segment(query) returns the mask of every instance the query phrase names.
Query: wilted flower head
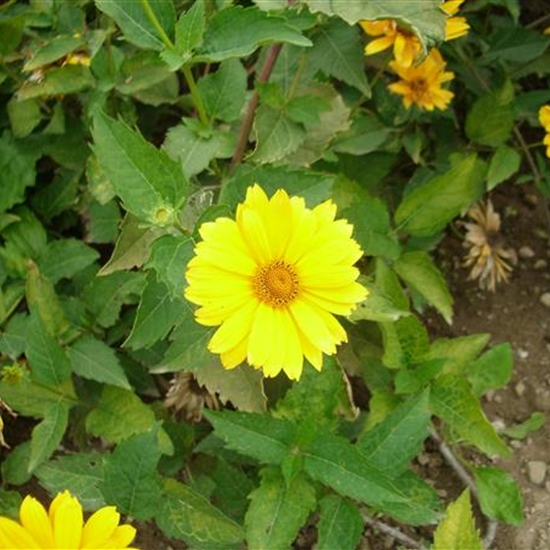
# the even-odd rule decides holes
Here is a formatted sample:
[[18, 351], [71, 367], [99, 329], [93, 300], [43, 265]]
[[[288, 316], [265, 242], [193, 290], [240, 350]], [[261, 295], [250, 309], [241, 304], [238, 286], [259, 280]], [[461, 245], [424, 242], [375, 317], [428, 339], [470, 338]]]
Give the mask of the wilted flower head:
[[445, 40], [448, 41], [461, 37], [467, 34], [470, 27], [464, 17], [459, 17], [455, 16], [464, 0], [449, 0], [442, 3], [441, 7], [448, 16], [445, 28]]
[[541, 124], [544, 128], [546, 132], [546, 134], [544, 138], [543, 143], [546, 147], [546, 154], [550, 159], [550, 105], [546, 105], [541, 107], [539, 111], [539, 120]]
[[135, 537], [135, 529], [129, 525], [119, 525], [120, 515], [113, 506], [107, 506], [96, 511], [84, 524], [82, 505], [67, 491], [58, 494], [52, 502], [48, 511], [32, 496], [26, 496], [20, 507], [19, 522], [0, 516], [0, 549], [24, 550], [33, 549], [122, 549], [126, 549]]
[[480, 288], [495, 291], [496, 284], [503, 281], [507, 283], [513, 264], [517, 263], [517, 256], [513, 248], [506, 248], [499, 233], [501, 223], [499, 214], [495, 212], [492, 204], [489, 199], [485, 204], [479, 203], [470, 209], [467, 215], [475, 222], [463, 224], [467, 230], [465, 238], [465, 246], [470, 248], [463, 265], [471, 268], [469, 279], [479, 279]]
[[403, 103], [408, 110], [413, 104], [420, 108], [431, 111], [435, 108], [442, 110], [446, 109], [454, 94], [448, 90], [442, 88], [442, 84], [454, 79], [454, 73], [445, 71], [446, 64], [438, 50], [432, 49], [424, 61], [416, 66], [410, 67], [404, 67], [395, 61], [390, 63], [390, 67], [397, 73], [401, 80], [387, 86], [391, 91], [402, 96]]
[[415, 61], [422, 51], [422, 46], [417, 36], [411, 31], [402, 28], [394, 20], [382, 20], [378, 21], [360, 21], [360, 25], [368, 36], [379, 37], [370, 41], [365, 48], [365, 54], [369, 55], [377, 53], [387, 49], [393, 46], [393, 51], [396, 62], [405, 67], [410, 67]]
[[346, 332], [333, 315], [349, 315], [368, 292], [356, 280], [360, 272], [353, 265], [362, 255], [361, 249], [352, 236], [353, 227], [345, 220], [335, 220], [336, 206], [329, 200], [309, 210], [302, 197], [291, 197], [281, 188], [270, 199], [257, 184], [248, 188], [245, 201], [238, 206], [235, 220], [225, 217], [203, 224], [200, 229], [202, 240], [195, 248], [196, 256], [189, 262], [186, 276], [188, 284], [184, 294], [190, 301], [201, 306], [196, 312], [197, 322], [210, 326], [219, 326], [208, 345], [209, 350], [220, 355], [224, 368], [234, 368], [246, 360], [255, 368], [261, 368], [266, 377], [274, 377], [282, 370], [293, 380], [301, 376], [304, 356], [319, 371], [322, 366], [322, 354], [334, 355], [337, 345], [347, 340]]

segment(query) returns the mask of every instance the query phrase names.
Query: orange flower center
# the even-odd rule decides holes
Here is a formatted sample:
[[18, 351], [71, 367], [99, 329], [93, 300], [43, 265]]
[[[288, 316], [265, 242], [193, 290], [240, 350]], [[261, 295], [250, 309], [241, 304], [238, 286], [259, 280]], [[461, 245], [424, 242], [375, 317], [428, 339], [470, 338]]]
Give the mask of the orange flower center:
[[281, 259], [258, 269], [252, 280], [253, 291], [258, 299], [268, 305], [275, 308], [280, 308], [285, 306], [296, 298], [299, 292], [299, 282], [298, 277], [293, 267]]
[[410, 86], [411, 90], [416, 98], [422, 98], [429, 90], [429, 84], [426, 79], [420, 77], [415, 79], [410, 82]]

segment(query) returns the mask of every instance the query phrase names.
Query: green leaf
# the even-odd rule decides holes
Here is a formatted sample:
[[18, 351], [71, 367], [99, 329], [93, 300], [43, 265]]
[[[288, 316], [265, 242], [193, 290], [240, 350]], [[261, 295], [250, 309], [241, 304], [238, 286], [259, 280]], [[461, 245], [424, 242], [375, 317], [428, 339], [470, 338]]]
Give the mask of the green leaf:
[[90, 335], [85, 335], [76, 341], [69, 349], [69, 355], [71, 362], [73, 371], [80, 376], [84, 378], [101, 382], [126, 389], [131, 389], [131, 387], [114, 350], [106, 344]]
[[103, 455], [95, 453], [79, 453], [71, 455], [62, 456], [44, 463], [35, 470], [34, 474], [39, 480], [41, 485], [52, 494], [56, 494], [68, 489], [72, 495], [76, 496], [86, 511], [94, 511], [106, 505], [104, 498], [99, 489], [104, 477]]
[[[30, 456], [30, 440], [27, 440], [11, 450], [7, 457], [3, 461], [1, 467], [2, 478], [4, 483], [8, 483], [11, 485], [22, 485], [28, 482], [31, 478], [33, 474], [28, 471], [28, 467]], [[37, 472], [40, 468], [38, 466]]]
[[172, 70], [177, 70], [191, 58], [193, 50], [202, 43], [205, 26], [205, 15], [204, 2], [200, 0], [196, 0], [192, 7], [181, 15], [175, 26], [175, 48], [163, 51], [161, 55], [168, 64]]
[[368, 459], [371, 464], [391, 476], [397, 476], [405, 471], [414, 457], [418, 454], [422, 447], [424, 440], [428, 437], [431, 414], [428, 407], [428, 392], [426, 391], [416, 397], [411, 397], [391, 412], [385, 419], [370, 430], [362, 433], [356, 444], [358, 450]]
[[412, 315], [408, 310], [403, 310], [396, 307], [387, 295], [383, 294], [376, 286], [372, 285], [366, 284], [369, 293], [366, 299], [362, 302], [358, 304], [356, 308], [348, 318], [354, 322], [362, 320], [385, 322], [393, 322], [403, 317]]
[[122, 345], [131, 349], [139, 349], [149, 347], [159, 340], [163, 339], [181, 317], [188, 306], [182, 297], [172, 298], [167, 285], [156, 280], [154, 274], [151, 274], [143, 291], [131, 333]]
[[59, 170], [51, 183], [41, 188], [32, 198], [31, 203], [35, 212], [44, 220], [49, 221], [56, 216], [64, 212], [73, 208], [78, 201], [77, 195], [79, 191], [80, 180], [82, 175], [80, 171], [64, 171]]
[[225, 441], [228, 448], [256, 459], [265, 464], [280, 464], [288, 454], [295, 437], [296, 429], [295, 424], [282, 419], [274, 418], [268, 414], [248, 413], [228, 411], [220, 412], [205, 411], [204, 415], [213, 425], [216, 435]]
[[518, 439], [524, 439], [531, 433], [541, 428], [545, 423], [545, 416], [543, 412], [536, 411], [530, 415], [530, 417], [525, 422], [510, 427], [502, 431], [503, 434], [511, 438]]
[[38, 264], [38, 266], [42, 274], [55, 284], [62, 278], [70, 278], [90, 265], [99, 257], [99, 253], [79, 240], [70, 238], [72, 239], [61, 239], [50, 242]]
[[302, 124], [295, 122], [289, 118], [283, 110], [277, 110], [262, 104], [258, 109], [254, 122], [254, 128], [256, 144], [256, 148], [252, 157], [253, 161], [260, 164], [273, 162], [289, 155], [297, 149], [306, 137], [306, 132]]
[[290, 547], [298, 532], [305, 522], [316, 504], [315, 491], [314, 487], [302, 477], [297, 477], [288, 485], [279, 470], [275, 468], [264, 468], [261, 473], [262, 478], [259, 486], [249, 496], [251, 502], [245, 518], [247, 547], [251, 550], [273, 548], [281, 549]]
[[148, 259], [150, 252], [151, 244], [164, 232], [159, 228], [151, 228], [144, 226], [140, 223], [139, 219], [128, 213], [124, 218], [121, 227], [121, 231], [117, 241], [112, 255], [108, 262], [104, 265], [100, 271], [100, 275], [108, 275], [117, 271], [131, 269], [134, 267], [141, 267]]
[[168, 536], [183, 540], [191, 547], [200, 550], [237, 550], [242, 547], [244, 535], [242, 527], [226, 516], [217, 508], [212, 505], [206, 498], [189, 487], [172, 479], [164, 479], [164, 490], [160, 507], [155, 519], [159, 526]]
[[105, 244], [115, 242], [118, 236], [121, 219], [120, 209], [116, 200], [112, 200], [104, 204], [102, 204], [94, 200], [89, 206], [87, 210], [88, 217], [86, 242]]
[[449, 325], [452, 323], [452, 317], [453, 313], [452, 309], [453, 299], [449, 291], [443, 275], [435, 265], [430, 256], [424, 251], [415, 251], [413, 252], [405, 253], [395, 260], [393, 266], [396, 272], [406, 284], [425, 298], [427, 302], [435, 307], [442, 315]]
[[6, 106], [10, 123], [14, 137], [19, 138], [23, 138], [30, 134], [36, 126], [40, 123], [42, 116], [38, 102], [32, 99], [28, 100], [20, 100], [14, 96], [8, 102]]
[[221, 63], [217, 71], [202, 78], [198, 81], [197, 86], [207, 112], [211, 118], [219, 119], [226, 122], [231, 122], [239, 118], [246, 99], [247, 81], [247, 74], [240, 60], [236, 59], [230, 59]]
[[[160, 51], [164, 48], [164, 44], [157, 30], [148, 18], [141, 2], [133, 0], [96, 0], [97, 7], [112, 18], [122, 30], [126, 39], [130, 42], [142, 48]], [[150, 1], [150, 6], [152, 10], [164, 31], [169, 34], [174, 27], [176, 21], [174, 8], [172, 0]]]
[[482, 65], [493, 65], [497, 60], [508, 61], [524, 65], [537, 58], [547, 49], [550, 44], [550, 39], [539, 32], [528, 29], [522, 26], [513, 27], [508, 25], [495, 33], [489, 37], [489, 49], [484, 54], [482, 61]]
[[370, 97], [370, 89], [364, 72], [364, 53], [360, 38], [360, 30], [356, 27], [352, 27], [339, 19], [330, 19], [326, 27], [319, 27], [318, 32], [313, 38], [313, 46], [307, 53], [308, 62], [312, 65], [311, 71], [315, 72], [319, 70], [328, 76], [332, 76], [356, 88], [363, 93], [366, 97]]
[[31, 72], [45, 65], [51, 64], [77, 49], [85, 45], [86, 39], [82, 36], [76, 33], [72, 35], [60, 35], [56, 36], [51, 40], [46, 43], [42, 43], [35, 51], [31, 57], [24, 64], [22, 70], [26, 72]]
[[444, 31], [446, 18], [438, 0], [408, 0], [404, 2], [389, 2], [385, 0], [356, 0], [352, 2], [344, 2], [337, 0], [305, 0], [312, 12], [321, 12], [331, 16], [336, 15], [352, 26], [362, 20], [371, 20], [391, 19], [415, 31], [425, 46], [432, 46], [444, 40], [445, 35]]
[[475, 361], [467, 366], [467, 376], [472, 386], [474, 393], [479, 396], [491, 389], [495, 389], [505, 386], [509, 381], [511, 377], [513, 365], [513, 358], [511, 346], [507, 343], [503, 343], [495, 346], [485, 353]]
[[25, 351], [31, 371], [31, 377], [34, 382], [54, 386], [58, 386], [70, 378], [71, 374], [71, 365], [64, 350], [54, 337], [47, 332], [43, 322], [37, 313], [33, 313], [30, 318], [26, 340]]
[[9, 132], [4, 131], [0, 139], [0, 186], [2, 190], [0, 194], [0, 212], [4, 212], [13, 206], [24, 201], [25, 193], [25, 189], [35, 183], [36, 172], [35, 169], [35, 160], [18, 145]]
[[93, 136], [94, 140], [94, 150], [102, 167], [118, 195], [122, 200], [127, 210], [139, 218], [159, 226], [165, 226], [173, 223], [185, 198], [187, 184], [179, 164], [171, 159], [164, 151], [160, 151], [122, 121], [117, 121], [100, 112], [94, 118]]
[[477, 397], [471, 391], [468, 382], [461, 377], [453, 374], [449, 374], [438, 377], [432, 386], [430, 397], [430, 404], [433, 412], [449, 425], [451, 429], [463, 439], [479, 448], [483, 452], [489, 456], [509, 456], [510, 451], [497, 434], [494, 428], [484, 415]]
[[493, 189], [499, 184], [513, 176], [519, 169], [521, 162], [521, 155], [514, 149], [504, 144], [498, 147], [491, 159], [487, 175], [487, 192]]
[[364, 529], [363, 519], [357, 507], [348, 500], [335, 495], [327, 495], [319, 503], [320, 507], [318, 527], [319, 539], [316, 548], [319, 550], [348, 550], [352, 548], [357, 548], [362, 533]]
[[445, 516], [434, 533], [434, 543], [431, 550], [482, 550], [482, 542], [475, 524], [475, 520], [472, 512], [468, 490], [465, 490], [457, 500], [449, 505], [446, 511]]
[[132, 516], [139, 520], [151, 519], [157, 512], [161, 504], [162, 495], [160, 482], [157, 472], [157, 465], [161, 456], [161, 451], [158, 444], [158, 428], [155, 427], [146, 432], [135, 435], [120, 443], [104, 463], [104, 479], [99, 488], [106, 501], [116, 506], [119, 511]]
[[424, 326], [415, 316], [411, 316], [403, 317], [391, 323], [387, 322], [379, 322], [378, 326], [380, 327], [383, 337], [384, 349], [383, 363], [389, 368], [402, 368], [417, 363], [429, 349], [429, 344], [427, 331]]
[[[5, 517], [14, 519], [18, 519], [19, 513], [20, 508], [23, 500], [21, 494], [17, 491], [9, 491], [4, 489], [0, 489], [0, 512], [4, 518]], [[0, 23], [0, 33], [2, 28], [1, 21]]]
[[86, 418], [86, 429], [92, 436], [105, 438], [108, 442], [119, 443], [133, 435], [151, 430], [155, 423], [155, 416], [151, 409], [146, 405], [131, 391], [112, 386], [104, 386], [99, 402]]
[[28, 467], [29, 472], [33, 472], [37, 467], [49, 458], [58, 447], [62, 439], [68, 425], [68, 420], [69, 406], [65, 403], [60, 401], [44, 411], [44, 417], [42, 421], [33, 428], [31, 435], [31, 444], [30, 457]]
[[444, 361], [444, 365], [442, 370], [442, 374], [460, 374], [467, 368], [469, 364], [475, 360], [489, 341], [490, 335], [486, 334], [475, 334], [470, 336], [451, 338], [441, 338], [434, 341], [431, 345], [429, 350], [421, 359], [425, 362], [440, 359]]
[[384, 125], [376, 115], [372, 113], [365, 113], [355, 117], [349, 130], [338, 135], [333, 144], [333, 149], [338, 152], [354, 155], [364, 155], [380, 149], [382, 145], [386, 142], [391, 135], [392, 129]]
[[273, 42], [285, 42], [304, 47], [311, 46], [311, 42], [296, 29], [286, 22], [285, 18], [273, 16], [254, 7], [244, 8], [240, 6], [232, 6], [219, 11], [209, 22], [204, 37], [203, 43], [198, 52], [201, 61], [217, 62], [234, 57], [245, 57], [251, 54], [261, 45]]
[[514, 478], [507, 472], [497, 468], [489, 467], [476, 467], [474, 471], [479, 501], [481, 509], [485, 515], [492, 519], [518, 527], [523, 522], [523, 505], [520, 488]]
[[465, 131], [468, 138], [475, 143], [492, 147], [496, 147], [505, 143], [511, 136], [515, 121], [514, 107], [513, 102], [513, 88], [511, 83], [507, 82], [502, 89], [483, 96], [476, 100], [467, 115], [465, 126]]
[[83, 295], [83, 300], [88, 310], [97, 324], [104, 328], [108, 328], [114, 325], [118, 319], [122, 305], [126, 303], [132, 303], [136, 301], [144, 286], [145, 282], [145, 273], [135, 272], [116, 272], [109, 275], [95, 277], [85, 289]]
[[65, 66], [48, 69], [44, 74], [43, 79], [39, 82], [32, 82], [27, 80], [17, 93], [20, 100], [26, 100], [45, 97], [66, 95], [81, 92], [94, 86], [95, 82], [89, 69], [82, 65], [65, 65]]
[[446, 173], [438, 175], [417, 187], [404, 197], [395, 214], [395, 223], [405, 232], [415, 236], [430, 236], [439, 232], [456, 216], [479, 199], [485, 189], [483, 183], [486, 171], [486, 165], [474, 154], [457, 163]]

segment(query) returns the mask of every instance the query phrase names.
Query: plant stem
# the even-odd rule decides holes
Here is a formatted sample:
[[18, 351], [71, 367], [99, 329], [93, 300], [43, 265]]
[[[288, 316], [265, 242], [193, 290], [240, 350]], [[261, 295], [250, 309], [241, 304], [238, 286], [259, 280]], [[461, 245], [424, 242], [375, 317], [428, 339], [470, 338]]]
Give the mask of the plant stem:
[[[234, 152], [231, 163], [231, 169], [234, 169], [242, 160], [246, 146], [252, 127], [255, 113], [258, 103], [258, 92], [255, 90], [249, 102], [245, 116], [242, 123], [237, 145]], [[257, 80], [258, 83], [263, 83], [268, 81], [282, 46], [281, 44], [274, 44], [270, 49], [267, 55], [263, 66]]]
[[198, 89], [190, 67], [187, 65], [182, 65], [182, 72], [185, 78], [187, 84], [194, 104], [198, 114], [200, 120], [203, 124], [207, 125], [209, 121]]
[[398, 529], [373, 518], [372, 518], [362, 511], [361, 514], [365, 523], [382, 532], [391, 536], [402, 543], [406, 545], [407, 548], [414, 548], [420, 550], [427, 550], [423, 544], [413, 539]]
[[172, 49], [174, 45], [166, 33], [164, 29], [160, 23], [150, 4], [149, 0], [140, 0], [147, 17], [157, 32], [165, 46]]

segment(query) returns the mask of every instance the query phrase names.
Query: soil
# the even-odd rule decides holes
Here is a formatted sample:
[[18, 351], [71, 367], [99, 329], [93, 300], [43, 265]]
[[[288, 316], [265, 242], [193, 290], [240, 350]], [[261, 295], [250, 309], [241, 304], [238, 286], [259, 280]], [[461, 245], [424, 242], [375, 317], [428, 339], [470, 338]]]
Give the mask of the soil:
[[[513, 247], [518, 254], [518, 260], [509, 283], [498, 285], [495, 293], [480, 290], [476, 282], [468, 280], [468, 271], [461, 266], [465, 251], [459, 238], [454, 234], [446, 237], [436, 252], [437, 261], [445, 274], [455, 300], [453, 325], [449, 326], [434, 315], [428, 316], [428, 324], [433, 336], [460, 336], [479, 333], [491, 333], [491, 345], [508, 342], [512, 345], [515, 363], [511, 381], [506, 387], [488, 394], [482, 403], [487, 416], [496, 427], [507, 427], [525, 421], [534, 411], [550, 412], [550, 304], [545, 305], [540, 296], [550, 291], [550, 274], [548, 267], [550, 260], [549, 220], [546, 200], [533, 187], [508, 184], [496, 189], [491, 199], [502, 220], [501, 234], [507, 247]], [[524, 440], [511, 442], [514, 452], [509, 459], [495, 461], [495, 465], [509, 471], [520, 485], [524, 500], [525, 521], [520, 528], [499, 525], [492, 549], [497, 550], [547, 550], [550, 546], [550, 470], [540, 482], [529, 477], [528, 464], [538, 460], [550, 466], [550, 424], [546, 424]]]

